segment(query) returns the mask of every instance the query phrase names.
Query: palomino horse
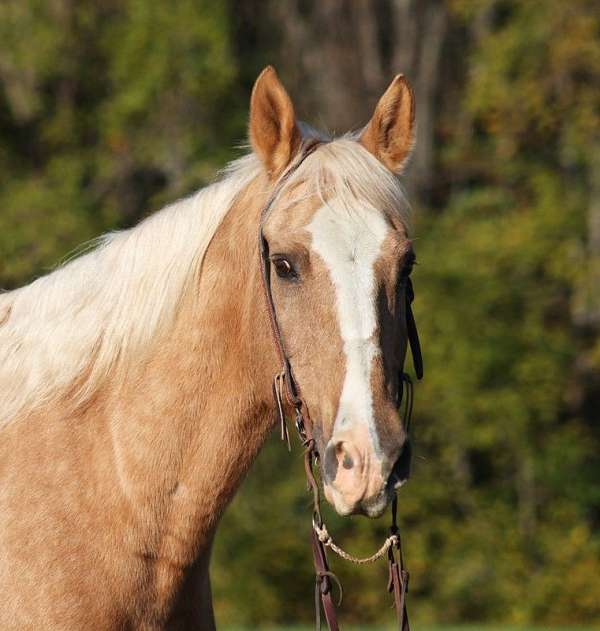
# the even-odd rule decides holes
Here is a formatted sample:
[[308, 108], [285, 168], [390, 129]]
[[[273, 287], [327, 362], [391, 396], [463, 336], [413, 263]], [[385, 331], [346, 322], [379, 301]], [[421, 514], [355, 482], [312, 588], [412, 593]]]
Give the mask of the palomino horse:
[[[253, 153], [232, 164], [218, 182], [160, 211], [130, 230], [105, 236], [91, 252], [23, 288], [0, 295], [0, 629], [26, 629], [214, 629], [208, 568], [211, 546], [218, 522], [274, 423], [271, 381], [280, 368], [262, 292], [257, 240], [260, 214], [279, 178], [314, 132], [297, 123], [291, 100], [270, 66], [258, 77], [252, 94], [249, 130]], [[397, 75], [377, 105], [364, 131], [322, 144], [301, 162], [284, 184], [262, 230], [269, 247], [272, 296], [289, 359], [311, 415], [326, 497], [340, 514], [380, 515], [409, 472], [407, 439], [396, 408], [398, 374], [406, 349], [403, 270], [413, 259], [406, 224], [406, 205], [397, 179], [413, 144], [413, 94], [404, 78]]]

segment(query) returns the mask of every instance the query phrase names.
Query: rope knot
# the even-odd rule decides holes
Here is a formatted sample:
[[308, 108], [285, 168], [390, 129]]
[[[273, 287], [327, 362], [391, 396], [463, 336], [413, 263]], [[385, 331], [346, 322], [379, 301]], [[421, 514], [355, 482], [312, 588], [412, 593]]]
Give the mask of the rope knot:
[[324, 524], [320, 527], [315, 525], [315, 530], [317, 534], [318, 538], [323, 544], [327, 546], [332, 543], [332, 539], [327, 530]]
[[390, 547], [392, 546], [397, 547], [399, 547], [399, 537], [398, 535], [394, 533], [388, 537], [385, 543], [386, 544]]
[[379, 550], [371, 556], [363, 558], [356, 557], [346, 552], [335, 543], [329, 534], [324, 523], [320, 526], [313, 520], [313, 527], [319, 540], [323, 545], [328, 547], [342, 558], [357, 564], [362, 564], [374, 562], [383, 556], [393, 546], [400, 548], [400, 536], [397, 534], [392, 534], [388, 536]]

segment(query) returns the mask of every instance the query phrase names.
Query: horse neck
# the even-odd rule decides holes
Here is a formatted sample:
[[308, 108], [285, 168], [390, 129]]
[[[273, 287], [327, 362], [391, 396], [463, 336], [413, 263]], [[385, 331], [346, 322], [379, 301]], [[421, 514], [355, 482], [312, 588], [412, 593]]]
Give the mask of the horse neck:
[[218, 519], [233, 496], [273, 425], [270, 379], [278, 366], [262, 296], [257, 238], [262, 192], [268, 185], [263, 181], [255, 181], [239, 196], [216, 233], [207, 251], [199, 277], [187, 290], [175, 327], [157, 344], [156, 351], [112, 397], [111, 433], [120, 485], [138, 524], [140, 541], [152, 557], [167, 560], [156, 567], [159, 599], [167, 603], [182, 587], [186, 570], [198, 558], [206, 558]]
[[155, 607], [169, 609], [183, 586], [189, 568], [200, 563], [204, 569], [210, 545], [219, 517], [233, 496], [273, 424], [270, 380], [278, 365], [261, 292], [257, 231], [264, 182], [256, 182], [240, 195], [216, 233], [205, 256], [201, 273], [188, 289], [173, 330], [164, 335], [146, 361], [138, 365], [126, 381], [109, 395], [106, 404], [114, 472], [121, 490], [121, 511], [126, 527], [134, 523], [136, 554], [157, 560], [151, 570]]
[[195, 522], [195, 539], [201, 541], [210, 530], [237, 488], [273, 424], [270, 378], [276, 369], [276, 356], [261, 293], [257, 238], [262, 183], [254, 182], [239, 196], [216, 233], [207, 251], [199, 277], [188, 288], [174, 328], [159, 341], [154, 352], [114, 395], [113, 439], [122, 457], [121, 485], [126, 494], [147, 500], [148, 494], [154, 495], [157, 509], [166, 502], [173, 504], [173, 514]]
[[[82, 576], [89, 572], [112, 587], [106, 602], [97, 607], [120, 608], [164, 620], [186, 597], [186, 578], [197, 571], [205, 572], [212, 538], [219, 518], [273, 425], [270, 379], [279, 366], [262, 295], [258, 249], [258, 222], [268, 182], [260, 177], [240, 194], [212, 239], [199, 272], [186, 288], [171, 329], [160, 334], [144, 356], [128, 362], [126, 372], [113, 376], [83, 405], [74, 411], [65, 401], [55, 401], [3, 429], [0, 444], [0, 477], [11, 482], [11, 494], [0, 497], [0, 510], [11, 510], [10, 527], [46, 529], [42, 544], [23, 546], [31, 556], [50, 566], [58, 559], [80, 555]], [[32, 502], [22, 500], [35, 490], [36, 512], [30, 513]]]

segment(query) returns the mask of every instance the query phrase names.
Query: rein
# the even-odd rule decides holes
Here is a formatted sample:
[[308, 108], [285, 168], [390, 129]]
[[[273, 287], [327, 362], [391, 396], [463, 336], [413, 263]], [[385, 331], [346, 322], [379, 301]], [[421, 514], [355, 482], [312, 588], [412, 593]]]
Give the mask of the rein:
[[[357, 564], [372, 563], [387, 554], [389, 571], [387, 590], [393, 594], [399, 631], [410, 631], [405, 601], [408, 588], [409, 574], [404, 567], [401, 540], [396, 518], [397, 500], [394, 494], [391, 509], [392, 521], [388, 537], [377, 552], [365, 559], [352, 556], [336, 545], [328, 532], [321, 515], [319, 486], [314, 476], [313, 467], [319, 456], [313, 433], [313, 425], [308, 408], [292, 372], [292, 368], [286, 352], [273, 301], [271, 283], [269, 247], [263, 233], [264, 225], [275, 203], [290, 177], [300, 166], [324, 141], [312, 140], [303, 144], [298, 156], [279, 178], [260, 215], [259, 232], [259, 248], [262, 284], [270, 325], [282, 368], [274, 377], [272, 387], [281, 429], [281, 437], [291, 448], [284, 410], [284, 397], [294, 410], [296, 428], [304, 448], [304, 465], [309, 490], [313, 495], [313, 511], [311, 537], [315, 574], [315, 610], [317, 631], [321, 629], [321, 607], [330, 631], [338, 631], [336, 605], [333, 599], [333, 584], [339, 588], [338, 607], [342, 602], [342, 585], [329, 567], [326, 552], [327, 547], [344, 559]], [[412, 308], [414, 294], [409, 267], [402, 272], [402, 281], [405, 287], [407, 335], [410, 347], [416, 376], [420, 380], [423, 375], [423, 364], [418, 334]], [[409, 432], [413, 403], [413, 390], [411, 378], [402, 368], [399, 375], [398, 408], [402, 405], [405, 386], [407, 390], [403, 415], [407, 437]]]

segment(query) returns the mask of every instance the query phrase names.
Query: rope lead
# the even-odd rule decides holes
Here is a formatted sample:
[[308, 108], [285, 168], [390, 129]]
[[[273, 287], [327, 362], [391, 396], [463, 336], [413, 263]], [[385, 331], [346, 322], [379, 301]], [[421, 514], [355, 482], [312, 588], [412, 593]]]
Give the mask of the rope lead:
[[352, 555], [345, 551], [337, 545], [329, 534], [325, 525], [319, 526], [314, 522], [313, 527], [319, 539], [324, 545], [328, 547], [340, 557], [355, 564], [365, 564], [375, 562], [385, 554], [393, 546], [399, 547], [399, 535], [393, 534], [388, 537], [378, 551], [370, 556], [361, 558]]

